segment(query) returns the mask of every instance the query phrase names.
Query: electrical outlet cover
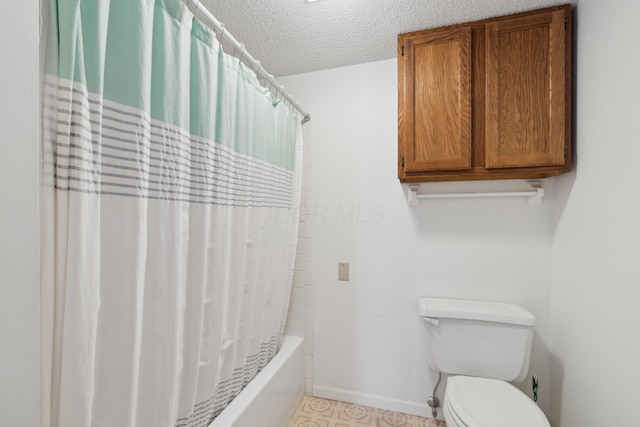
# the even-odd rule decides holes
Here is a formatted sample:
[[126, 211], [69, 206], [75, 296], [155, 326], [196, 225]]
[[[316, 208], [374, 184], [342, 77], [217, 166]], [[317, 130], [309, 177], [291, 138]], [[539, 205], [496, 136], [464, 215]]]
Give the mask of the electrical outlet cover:
[[349, 281], [349, 263], [338, 263], [338, 280], [341, 281]]

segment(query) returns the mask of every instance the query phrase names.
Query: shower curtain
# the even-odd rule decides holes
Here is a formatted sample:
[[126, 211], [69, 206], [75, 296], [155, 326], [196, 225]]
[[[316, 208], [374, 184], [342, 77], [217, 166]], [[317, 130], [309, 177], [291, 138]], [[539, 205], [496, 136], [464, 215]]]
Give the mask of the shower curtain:
[[50, 9], [43, 90], [41, 301], [41, 427], [191, 427], [207, 425], [274, 356], [284, 327], [295, 258], [300, 198], [301, 166], [300, 118], [261, 87], [254, 73], [233, 57], [224, 54], [215, 36], [178, 0], [52, 0], [45, 5]]

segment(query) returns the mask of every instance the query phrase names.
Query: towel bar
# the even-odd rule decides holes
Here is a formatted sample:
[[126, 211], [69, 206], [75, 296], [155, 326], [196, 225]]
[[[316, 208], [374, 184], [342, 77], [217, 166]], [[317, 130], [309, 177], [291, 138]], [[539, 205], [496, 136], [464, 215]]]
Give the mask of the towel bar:
[[541, 204], [544, 191], [541, 181], [531, 181], [527, 183], [529, 190], [517, 191], [491, 192], [472, 192], [450, 193], [432, 193], [428, 194], [419, 192], [420, 186], [416, 184], [408, 186], [407, 196], [408, 200], [408, 205], [411, 207], [420, 206], [420, 199], [451, 198], [471, 198], [510, 197], [527, 197], [528, 204], [533, 205], [537, 205]]

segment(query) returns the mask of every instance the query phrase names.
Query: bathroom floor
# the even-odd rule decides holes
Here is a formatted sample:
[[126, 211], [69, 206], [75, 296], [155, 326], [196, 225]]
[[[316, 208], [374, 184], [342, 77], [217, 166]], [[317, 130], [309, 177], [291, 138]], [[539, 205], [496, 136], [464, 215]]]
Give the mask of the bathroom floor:
[[384, 427], [446, 427], [445, 422], [401, 413], [320, 398], [305, 396], [298, 406], [295, 413], [289, 423], [288, 427], [359, 427], [363, 426]]

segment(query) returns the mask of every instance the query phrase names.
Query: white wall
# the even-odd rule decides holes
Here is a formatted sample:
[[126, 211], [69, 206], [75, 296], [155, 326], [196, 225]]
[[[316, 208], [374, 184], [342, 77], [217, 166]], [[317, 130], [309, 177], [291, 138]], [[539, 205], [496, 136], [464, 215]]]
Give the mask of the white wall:
[[0, 138], [2, 150], [0, 157], [0, 394], [0, 416], [2, 425], [33, 427], [38, 425], [38, 208], [39, 169], [38, 162], [39, 145], [39, 65], [38, 58], [39, 16], [38, 1], [8, 3], [0, 15], [0, 54], [2, 61], [0, 68]]
[[[314, 237], [306, 254], [313, 260], [307, 275], [312, 275], [314, 394], [321, 396], [423, 415], [431, 415], [424, 401], [435, 385], [435, 374], [428, 369], [425, 356], [426, 346], [417, 306], [418, 296], [431, 296], [510, 301], [523, 304], [539, 317], [531, 372], [537, 372], [541, 378], [540, 405], [548, 414], [550, 406], [549, 308], [551, 275], [550, 244], [551, 211], [548, 201], [537, 207], [530, 207], [521, 199], [448, 200], [432, 201], [420, 208], [409, 208], [396, 174], [397, 142], [397, 89], [396, 60], [378, 62], [287, 77], [280, 80], [312, 116], [312, 121], [304, 126], [305, 137], [311, 147], [313, 197], [308, 202], [308, 222]], [[430, 184], [430, 188], [503, 188], [523, 184], [518, 182]], [[337, 281], [337, 262], [350, 262], [352, 279], [347, 283]], [[522, 385], [528, 389], [529, 380]]]
[[640, 3], [626, 0], [580, 0], [577, 10], [576, 91], [577, 172], [557, 179], [556, 224], [552, 249], [552, 280], [553, 426], [560, 427], [613, 425], [628, 426], [639, 425], [637, 409], [640, 396], [640, 251], [640, 166], [640, 28], [636, 20], [640, 14]]

